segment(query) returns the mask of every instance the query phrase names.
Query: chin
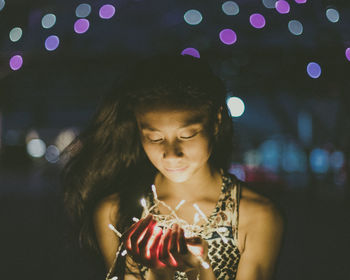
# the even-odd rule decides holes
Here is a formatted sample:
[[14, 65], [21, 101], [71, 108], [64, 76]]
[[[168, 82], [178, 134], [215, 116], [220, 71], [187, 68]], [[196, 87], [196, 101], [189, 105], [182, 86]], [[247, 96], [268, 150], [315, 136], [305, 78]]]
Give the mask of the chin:
[[185, 182], [190, 178], [190, 174], [187, 172], [177, 172], [173, 173], [165, 171], [163, 174], [166, 177], [173, 182], [177, 183], [181, 183]]

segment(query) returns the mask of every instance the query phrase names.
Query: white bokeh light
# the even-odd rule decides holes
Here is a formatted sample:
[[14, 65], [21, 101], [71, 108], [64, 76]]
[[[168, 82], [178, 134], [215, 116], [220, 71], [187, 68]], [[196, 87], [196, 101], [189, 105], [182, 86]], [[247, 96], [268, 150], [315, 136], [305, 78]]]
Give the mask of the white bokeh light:
[[43, 140], [39, 139], [31, 139], [27, 144], [27, 151], [29, 155], [35, 158], [39, 158], [43, 156], [45, 154], [46, 150], [46, 145]]
[[245, 107], [244, 103], [241, 98], [235, 97], [231, 97], [227, 99], [227, 105], [229, 109], [230, 113], [232, 117], [239, 117], [244, 113], [245, 109]]

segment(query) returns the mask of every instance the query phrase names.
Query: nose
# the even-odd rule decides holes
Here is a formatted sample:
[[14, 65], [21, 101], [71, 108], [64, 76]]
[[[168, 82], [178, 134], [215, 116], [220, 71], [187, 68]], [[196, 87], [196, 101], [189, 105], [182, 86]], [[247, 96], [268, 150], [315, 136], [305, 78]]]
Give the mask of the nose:
[[177, 141], [172, 141], [171, 143], [167, 142], [164, 143], [163, 152], [163, 158], [166, 159], [177, 159], [182, 157], [183, 155], [183, 154], [180, 143]]

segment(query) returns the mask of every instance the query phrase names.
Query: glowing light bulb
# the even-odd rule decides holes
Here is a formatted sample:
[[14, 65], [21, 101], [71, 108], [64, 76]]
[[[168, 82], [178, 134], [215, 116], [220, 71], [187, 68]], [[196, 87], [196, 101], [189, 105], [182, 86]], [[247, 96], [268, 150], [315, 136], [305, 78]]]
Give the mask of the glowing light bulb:
[[89, 4], [83, 3], [78, 5], [75, 11], [76, 16], [80, 18], [84, 18], [90, 15], [91, 11], [91, 6]]
[[221, 41], [221, 42], [227, 45], [231, 45], [237, 42], [237, 36], [235, 32], [231, 29], [224, 29], [219, 33], [219, 37]]
[[190, 25], [197, 25], [201, 22], [203, 18], [202, 19], [202, 14], [197, 10], [192, 9], [185, 12], [184, 17], [185, 22], [189, 24]]
[[21, 55], [16, 55], [12, 57], [11, 58], [9, 64], [11, 69], [15, 71], [20, 69], [22, 67], [23, 63], [23, 59]]
[[326, 14], [327, 19], [331, 22], [334, 23], [338, 22], [340, 17], [339, 14], [339, 13], [336, 9], [330, 8], [331, 9], [327, 9]]
[[47, 15], [43, 16], [41, 23], [43, 28], [48, 29], [54, 26], [56, 22], [56, 16], [53, 14], [45, 14]]
[[291, 20], [290, 22], [289, 20], [288, 27], [289, 31], [294, 35], [301, 35], [303, 32], [303, 26], [300, 21], [296, 20]]
[[20, 40], [22, 36], [23, 33], [21, 28], [20, 27], [16, 27], [12, 29], [9, 34], [9, 37], [12, 42], [16, 42]]
[[260, 29], [264, 27], [266, 23], [264, 16], [260, 14], [256, 13], [250, 16], [250, 24], [255, 28]]
[[321, 68], [319, 64], [315, 62], [310, 62], [307, 66], [307, 72], [310, 77], [315, 79], [320, 77], [321, 73]]
[[74, 27], [74, 31], [78, 34], [82, 34], [86, 32], [89, 28], [90, 24], [89, 20], [88, 20], [84, 18], [85, 19], [81, 18], [83, 19], [79, 19], [75, 22]]
[[46, 50], [51, 51], [56, 50], [59, 45], [60, 41], [58, 36], [54, 35], [52, 35], [48, 37], [47, 38], [45, 41], [45, 46]]
[[275, 3], [275, 7], [277, 11], [281, 14], [286, 14], [290, 12], [290, 6], [288, 2], [284, 0], [279, 0]]
[[185, 48], [181, 53], [181, 55], [190, 55], [197, 58], [200, 58], [200, 54], [198, 50], [194, 48]]
[[113, 5], [107, 4], [105, 5], [104, 5], [100, 8], [99, 13], [100, 18], [105, 19], [109, 19], [113, 17], [115, 13], [115, 7]]
[[235, 15], [239, 14], [240, 9], [237, 3], [233, 1], [227, 1], [222, 4], [222, 11], [227, 15]]

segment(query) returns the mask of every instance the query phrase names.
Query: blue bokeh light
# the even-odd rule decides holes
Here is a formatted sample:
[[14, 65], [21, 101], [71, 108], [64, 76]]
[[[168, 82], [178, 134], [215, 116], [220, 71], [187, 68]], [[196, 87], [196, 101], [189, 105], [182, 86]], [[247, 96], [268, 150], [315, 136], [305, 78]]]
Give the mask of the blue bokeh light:
[[236, 2], [232, 1], [227, 1], [222, 4], [222, 11], [227, 15], [235, 15], [239, 14], [240, 10], [238, 4]]
[[328, 171], [329, 167], [329, 155], [327, 151], [323, 149], [317, 148], [316, 148], [312, 150], [310, 154], [310, 166], [313, 172], [318, 173], [325, 173]]
[[184, 17], [185, 22], [191, 25], [195, 25], [199, 24], [202, 20], [203, 18], [201, 13], [197, 10], [192, 9], [185, 12]]
[[310, 77], [316, 79], [320, 77], [322, 71], [320, 65], [318, 63], [314, 62], [310, 62], [307, 66], [307, 72]]

